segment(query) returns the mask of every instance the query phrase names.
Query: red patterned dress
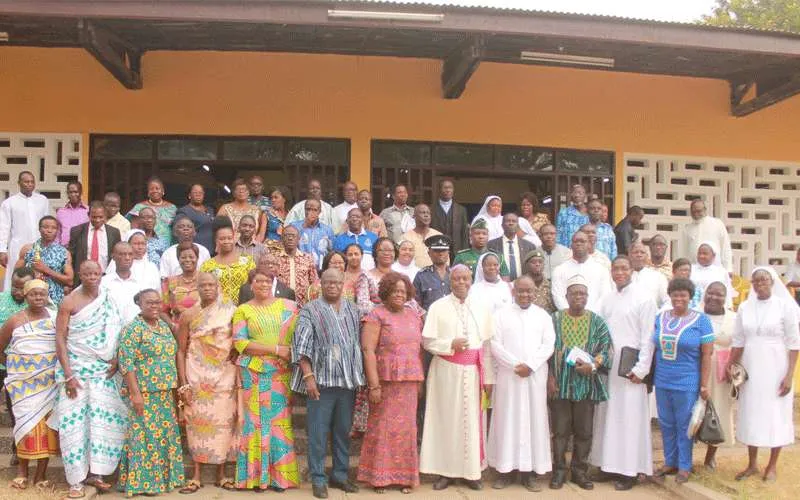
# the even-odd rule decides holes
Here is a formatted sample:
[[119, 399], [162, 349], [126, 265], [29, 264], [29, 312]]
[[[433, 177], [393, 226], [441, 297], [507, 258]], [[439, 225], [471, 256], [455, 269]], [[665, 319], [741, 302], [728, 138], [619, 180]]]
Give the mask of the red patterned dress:
[[394, 485], [415, 487], [419, 485], [419, 465], [417, 445], [417, 429], [416, 416], [419, 385], [424, 378], [421, 356], [422, 328], [422, 318], [418, 309], [407, 306], [400, 312], [394, 313], [383, 305], [379, 305], [366, 316], [363, 321], [376, 323], [381, 327], [376, 351], [377, 369], [382, 389], [381, 404], [371, 404], [363, 443], [358, 471], [358, 479], [375, 487]]

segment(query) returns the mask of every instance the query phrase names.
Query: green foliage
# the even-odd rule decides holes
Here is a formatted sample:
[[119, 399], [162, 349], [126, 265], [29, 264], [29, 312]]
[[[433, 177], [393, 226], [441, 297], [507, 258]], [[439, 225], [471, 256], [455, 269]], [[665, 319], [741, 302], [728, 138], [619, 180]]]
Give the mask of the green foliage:
[[717, 0], [712, 15], [704, 16], [700, 22], [709, 25], [727, 27], [737, 27], [770, 30], [776, 30], [800, 33], [800, 0]]

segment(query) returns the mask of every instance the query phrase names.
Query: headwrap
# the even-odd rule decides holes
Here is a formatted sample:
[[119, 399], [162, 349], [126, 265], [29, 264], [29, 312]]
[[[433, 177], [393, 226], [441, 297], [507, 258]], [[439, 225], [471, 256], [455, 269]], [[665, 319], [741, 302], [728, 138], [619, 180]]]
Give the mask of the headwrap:
[[41, 289], [49, 292], [49, 287], [47, 283], [40, 279], [34, 279], [25, 283], [23, 290], [23, 296], [27, 296], [30, 291], [36, 289]]

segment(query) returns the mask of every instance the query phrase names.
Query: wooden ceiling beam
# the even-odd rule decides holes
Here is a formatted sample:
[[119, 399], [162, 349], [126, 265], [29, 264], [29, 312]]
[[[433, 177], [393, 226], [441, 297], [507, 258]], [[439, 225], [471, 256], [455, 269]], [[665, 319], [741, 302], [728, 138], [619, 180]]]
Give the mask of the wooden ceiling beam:
[[485, 38], [481, 36], [472, 37], [472, 38], [460, 46], [444, 59], [442, 66], [441, 80], [442, 94], [445, 99], [456, 99], [460, 97], [464, 91], [469, 80], [476, 70], [485, 55]]
[[78, 21], [79, 36], [82, 46], [91, 54], [126, 88], [132, 90], [142, 89], [143, 85], [141, 70], [141, 59], [143, 52], [111, 31], [91, 21], [82, 19]]
[[[760, 85], [758, 81], [752, 82], [731, 82], [731, 114], [736, 117], [743, 117], [783, 101], [795, 95], [800, 94], [800, 73], [786, 77], [782, 83], [777, 84], [771, 82]], [[746, 95], [755, 84], [756, 94], [752, 99], [747, 100], [743, 100]]]

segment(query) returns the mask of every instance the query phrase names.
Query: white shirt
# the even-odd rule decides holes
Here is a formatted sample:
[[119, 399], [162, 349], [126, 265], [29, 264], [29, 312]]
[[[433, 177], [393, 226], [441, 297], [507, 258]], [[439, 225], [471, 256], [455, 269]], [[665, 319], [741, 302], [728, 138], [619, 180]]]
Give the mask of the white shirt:
[[522, 265], [520, 253], [519, 241], [517, 235], [512, 239], [507, 238], [507, 236], [503, 235], [502, 240], [503, 255], [506, 265], [510, 272], [511, 268], [511, 257], [509, 253], [509, 242], [511, 242], [514, 250], [514, 262], [516, 271], [516, 275], [511, 278], [515, 279], [525, 273], [521, 266]]
[[445, 213], [445, 214], [449, 213], [453, 203], [453, 199], [446, 201], [439, 199], [439, 204]]
[[552, 250], [548, 251], [542, 246], [540, 249], [543, 253], [545, 262], [544, 270], [544, 274], [547, 279], [551, 279], [553, 270], [561, 264], [572, 258], [572, 253], [571, 249], [557, 243]]
[[[182, 274], [182, 270], [178, 258], [177, 253], [178, 243], [167, 248], [162, 255], [159, 265], [160, 276], [164, 279]], [[210, 259], [210, 253], [204, 246], [194, 243], [199, 252], [197, 266], [198, 270], [204, 262]]]
[[652, 268], [646, 267], [632, 273], [632, 281], [636, 284], [638, 288], [649, 293], [655, 302], [657, 307], [660, 308], [665, 304], [669, 302], [669, 297], [667, 293], [668, 285], [668, 281], [662, 273]]
[[[29, 198], [21, 193], [14, 194], [0, 204], [0, 252], [7, 252], [9, 256], [9, 267], [13, 267], [21, 249], [24, 245], [33, 243], [39, 238], [38, 225], [40, 219], [49, 213], [50, 207], [47, 198], [34, 191]], [[5, 272], [4, 290], [10, 290], [12, 272]]]
[[113, 274], [105, 274], [101, 280], [101, 287], [105, 289], [119, 307], [124, 322], [127, 323], [133, 320], [140, 311], [140, 308], [134, 302], [134, 296], [140, 291], [149, 287], [137, 280], [133, 272], [127, 280], [121, 278], [115, 271]]
[[[161, 290], [161, 277], [157, 266], [145, 257], [141, 259], [134, 259], [131, 268], [131, 272], [135, 277], [137, 281], [143, 284], [143, 289], [151, 288], [157, 290]], [[106, 269], [106, 274], [116, 274], [116, 262], [112, 259]]]
[[589, 255], [590, 259], [594, 260], [596, 262], [601, 265], [609, 272], [611, 268], [611, 262], [607, 255], [600, 251], [596, 251]]
[[724, 223], [719, 219], [709, 216], [705, 216], [698, 221], [694, 220], [684, 226], [681, 232], [679, 242], [679, 247], [677, 255], [687, 257], [692, 263], [696, 263], [698, 247], [705, 241], [710, 241], [715, 242], [720, 250], [719, 260], [722, 266], [729, 272], [733, 272], [732, 255], [732, 250], [730, 238]]
[[107, 232], [104, 224], [100, 229], [96, 229], [89, 223], [88, 230], [88, 235], [86, 243], [87, 245], [87, 257], [91, 259], [92, 243], [94, 236], [96, 230], [97, 232], [99, 263], [102, 271], [105, 272], [109, 262], [107, 236]]
[[[392, 264], [391, 269], [396, 272], [406, 275], [412, 283], [416, 275], [420, 269], [419, 267], [415, 265], [413, 259], [408, 265], [404, 265], [397, 261]], [[363, 263], [362, 266], [363, 269]]]
[[334, 224], [331, 226], [337, 234], [342, 226], [346, 224], [346, 220], [348, 215], [351, 209], [358, 208], [357, 203], [352, 203], [342, 202], [333, 208], [333, 212]]
[[580, 275], [588, 282], [588, 299], [586, 308], [599, 314], [600, 303], [605, 294], [612, 290], [612, 285], [609, 271], [589, 257], [582, 264], [572, 258], [554, 269], [551, 281], [551, 288], [554, 303], [559, 310], [567, 309], [568, 305], [566, 297], [567, 283], [569, 279], [576, 275]]
[[[302, 200], [294, 205], [285, 218], [284, 226], [288, 226], [293, 222], [305, 220], [305, 204], [306, 200]], [[319, 219], [320, 222], [331, 227], [342, 227], [340, 226], [333, 226], [334, 220], [334, 216], [333, 207], [328, 203], [324, 201], [320, 201], [321, 205], [321, 211]]]

